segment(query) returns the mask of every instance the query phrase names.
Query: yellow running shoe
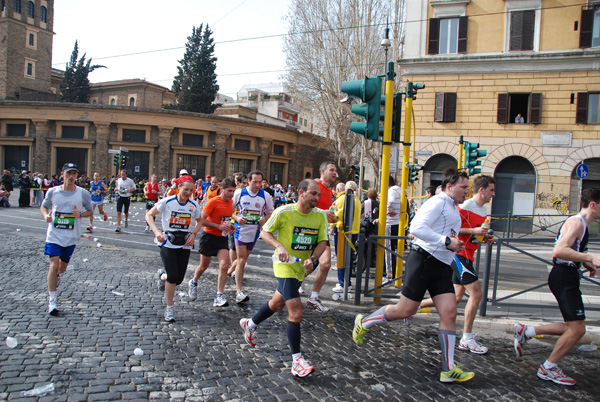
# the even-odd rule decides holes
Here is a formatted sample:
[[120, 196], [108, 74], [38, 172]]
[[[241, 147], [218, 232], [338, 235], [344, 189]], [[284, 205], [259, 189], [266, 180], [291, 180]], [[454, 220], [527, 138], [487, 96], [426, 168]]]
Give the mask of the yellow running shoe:
[[355, 324], [352, 335], [354, 342], [358, 345], [362, 345], [364, 336], [369, 329], [363, 327], [362, 323], [362, 319], [363, 315], [362, 314], [358, 314], [355, 319]]
[[475, 376], [475, 372], [463, 372], [459, 365], [455, 364], [452, 370], [444, 372], [441, 372], [440, 377], [440, 381], [448, 383], [455, 382], [463, 382], [467, 381], [471, 379]]

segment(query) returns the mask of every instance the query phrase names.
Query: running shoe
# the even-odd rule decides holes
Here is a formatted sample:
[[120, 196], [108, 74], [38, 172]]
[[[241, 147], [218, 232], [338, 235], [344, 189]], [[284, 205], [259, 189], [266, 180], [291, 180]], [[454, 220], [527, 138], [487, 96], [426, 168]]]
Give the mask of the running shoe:
[[523, 357], [523, 350], [525, 345], [529, 338], [525, 335], [526, 326], [522, 324], [518, 323], [514, 325], [514, 334], [515, 338], [514, 343], [514, 349], [517, 357]]
[[559, 385], [572, 386], [576, 384], [576, 382], [574, 379], [567, 376], [563, 373], [561, 369], [557, 366], [551, 369], [545, 369], [542, 363], [538, 368], [537, 375], [540, 379], [551, 381]]
[[488, 348], [482, 345], [473, 338], [472, 338], [468, 340], [462, 339], [461, 340], [458, 347], [460, 350], [469, 351], [472, 353], [477, 354], [484, 354], [488, 352]]
[[170, 323], [175, 322], [173, 308], [173, 306], [167, 306], [165, 310], [164, 317], [164, 319], [165, 321]]
[[236, 303], [239, 304], [243, 303], [249, 300], [249, 297], [246, 295], [241, 291], [238, 291], [236, 297]]
[[239, 323], [244, 332], [244, 336], [246, 343], [252, 347], [256, 347], [256, 337], [255, 333], [257, 329], [251, 330], [248, 328], [248, 324], [250, 320], [250, 319], [246, 318], [242, 318]]
[[313, 373], [315, 369], [301, 356], [294, 360], [292, 365], [291, 372], [293, 375], [301, 378], [305, 377]]
[[156, 274], [157, 283], [157, 287], [159, 291], [164, 291], [165, 289], [165, 280], [162, 279], [162, 275], [166, 272], [162, 269], [158, 269], [157, 273]]
[[318, 298], [316, 299], [309, 298], [307, 301], [307, 308], [315, 310], [319, 312], [325, 312], [329, 311], [329, 308], [325, 307]]
[[48, 308], [48, 314], [52, 316], [56, 316], [59, 314], [59, 310], [57, 309], [57, 305], [56, 301], [49, 301]]
[[108, 217], [106, 212], [104, 212], [103, 215], [103, 220], [106, 221], [107, 221]]
[[366, 328], [362, 325], [362, 320], [363, 316], [362, 314], [358, 314], [355, 319], [355, 323], [352, 335], [354, 342], [359, 346], [363, 344], [365, 334], [370, 330]]
[[471, 379], [475, 376], [475, 372], [465, 372], [461, 369], [459, 365], [455, 364], [452, 370], [441, 372], [440, 377], [440, 381], [446, 383], [459, 382], [463, 382], [467, 381]]
[[118, 225], [115, 231], [115, 232], [120, 233], [121, 233], [121, 227], [119, 226]]
[[128, 228], [128, 219], [125, 219], [124, 227], [127, 228]]
[[93, 233], [93, 228], [90, 224], [90, 226], [86, 227], [86, 231], [90, 233]]
[[342, 287], [338, 282], [334, 288], [333, 286], [332, 291], [335, 293], [343, 293], [344, 290], [343, 285]]
[[214, 300], [213, 306], [216, 307], [224, 307], [228, 306], [228, 302], [225, 296], [225, 295], [220, 294], [222, 295], [217, 295], [215, 299]]
[[146, 232], [150, 230], [149, 226], [146, 226], [144, 230], [146, 231]]
[[197, 296], [197, 288], [198, 284], [192, 279], [191, 278], [188, 284], [189, 285], [188, 294], [190, 300], [196, 300]]
[[299, 288], [298, 291], [300, 294], [304, 294], [305, 292], [304, 283], [301, 283]]

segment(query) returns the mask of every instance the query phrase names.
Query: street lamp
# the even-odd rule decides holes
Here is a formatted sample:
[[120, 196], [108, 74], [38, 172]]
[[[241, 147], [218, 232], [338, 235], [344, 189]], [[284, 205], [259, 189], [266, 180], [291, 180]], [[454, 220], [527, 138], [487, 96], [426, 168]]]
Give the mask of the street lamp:
[[[387, 54], [389, 49], [391, 45], [391, 42], [389, 38], [389, 30], [390, 32], [389, 26], [386, 25], [386, 27], [384, 33], [384, 37], [381, 43], [381, 45], [384, 49], [385, 57], [384, 70], [385, 70], [387, 63], [387, 58], [388, 60]], [[383, 143], [382, 141], [380, 145], [379, 178], [381, 178], [382, 165], [383, 149]]]

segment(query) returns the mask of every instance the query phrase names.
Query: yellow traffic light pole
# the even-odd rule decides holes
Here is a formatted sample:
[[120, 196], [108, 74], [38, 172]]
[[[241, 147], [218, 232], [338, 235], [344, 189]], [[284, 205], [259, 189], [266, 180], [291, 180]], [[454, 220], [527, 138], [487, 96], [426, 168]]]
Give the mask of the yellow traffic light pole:
[[458, 165], [458, 170], [462, 170], [464, 168], [463, 163], [463, 137], [461, 134], [459, 142]]

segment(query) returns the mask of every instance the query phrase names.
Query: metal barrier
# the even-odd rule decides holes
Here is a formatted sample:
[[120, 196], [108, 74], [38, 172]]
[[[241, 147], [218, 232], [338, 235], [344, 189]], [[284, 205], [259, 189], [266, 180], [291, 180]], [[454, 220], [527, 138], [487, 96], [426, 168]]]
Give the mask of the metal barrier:
[[[558, 231], [565, 220], [572, 215], [566, 214], [553, 214], [523, 215], [513, 215], [510, 211], [505, 215], [491, 215], [492, 222], [496, 221], [507, 221], [502, 230], [494, 229], [496, 233], [502, 232], [502, 238], [513, 238], [515, 235], [514, 231], [515, 221], [531, 221], [532, 229], [528, 232], [519, 234], [516, 238], [521, 238], [535, 234], [540, 235], [545, 234], [554, 237], [558, 234]], [[493, 227], [497, 225], [492, 225]]]
[[[493, 246], [487, 245], [486, 249], [485, 264], [483, 272], [483, 284], [482, 282], [483, 302], [480, 306], [480, 316], [486, 316], [487, 312], [487, 303], [491, 303], [492, 306], [537, 307], [558, 307], [552, 295], [552, 303], [544, 304], [532, 302], [532, 303], [507, 302], [507, 300], [513, 299], [523, 294], [537, 290], [547, 286], [547, 280], [548, 272], [544, 272], [544, 275], [532, 280], [542, 283], [502, 296], [497, 295], [499, 288], [506, 278], [502, 279], [501, 272], [502, 252], [503, 248], [508, 248], [515, 251], [520, 255], [528, 257], [543, 264], [546, 268], [553, 265], [552, 260], [545, 259], [513, 244], [554, 245], [554, 239], [544, 238], [498, 238], [495, 243], [496, 244], [495, 257], [495, 266], [492, 273], [492, 252]], [[583, 275], [583, 271], [579, 270], [580, 278], [600, 287], [600, 281], [591, 279]], [[600, 311], [600, 306], [585, 305], [587, 310]], [[588, 244], [600, 244], [600, 239], [590, 239]], [[493, 278], [492, 295], [491, 299], [489, 297], [490, 282]], [[548, 247], [548, 251], [552, 251], [552, 247]]]

